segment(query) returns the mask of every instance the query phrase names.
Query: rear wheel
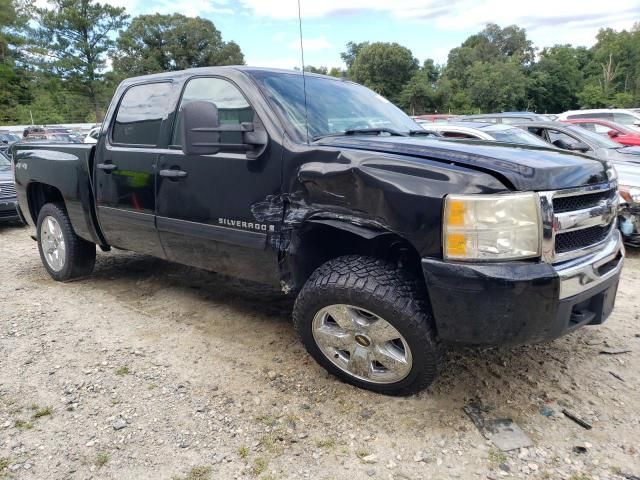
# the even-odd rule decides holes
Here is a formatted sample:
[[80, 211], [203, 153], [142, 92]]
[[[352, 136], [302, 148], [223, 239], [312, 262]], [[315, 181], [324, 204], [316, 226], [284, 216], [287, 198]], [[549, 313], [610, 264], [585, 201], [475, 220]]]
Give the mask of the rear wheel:
[[354, 385], [381, 393], [406, 395], [427, 387], [436, 378], [441, 359], [441, 352], [435, 333], [424, 286], [405, 272], [391, 264], [375, 258], [355, 256], [346, 256], [329, 261], [314, 272], [298, 296], [294, 310], [294, 325], [307, 350], [319, 364], [335, 375]]
[[96, 255], [96, 245], [85, 240], [76, 235], [64, 207], [59, 204], [50, 203], [43, 206], [38, 215], [37, 228], [37, 234], [38, 246], [41, 259], [46, 269], [52, 278], [59, 281], [65, 281], [89, 275], [94, 268]]

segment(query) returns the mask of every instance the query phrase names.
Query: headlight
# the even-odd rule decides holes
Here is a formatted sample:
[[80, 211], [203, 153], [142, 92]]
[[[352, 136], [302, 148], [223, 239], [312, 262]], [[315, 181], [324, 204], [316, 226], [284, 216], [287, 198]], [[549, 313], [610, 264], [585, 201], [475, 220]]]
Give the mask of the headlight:
[[501, 195], [450, 195], [445, 198], [443, 248], [445, 258], [455, 260], [509, 260], [536, 257], [540, 255], [541, 247], [541, 223], [538, 194], [532, 193], [518, 193]]
[[620, 184], [619, 189], [620, 196], [627, 202], [630, 203], [640, 203], [640, 188], [621, 185]]

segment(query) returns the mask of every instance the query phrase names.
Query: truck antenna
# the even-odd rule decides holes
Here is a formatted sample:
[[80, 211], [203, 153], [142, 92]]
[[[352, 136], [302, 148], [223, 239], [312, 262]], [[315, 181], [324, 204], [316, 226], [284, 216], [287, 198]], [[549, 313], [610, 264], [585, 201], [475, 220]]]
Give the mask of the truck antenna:
[[305, 66], [304, 57], [303, 38], [302, 27], [301, 8], [300, 4], [302, 0], [297, 0], [298, 5], [299, 27], [301, 54], [302, 69], [303, 89], [304, 100], [305, 114], [306, 141], [307, 144], [309, 144], [309, 134], [308, 117], [307, 98], [306, 87]]

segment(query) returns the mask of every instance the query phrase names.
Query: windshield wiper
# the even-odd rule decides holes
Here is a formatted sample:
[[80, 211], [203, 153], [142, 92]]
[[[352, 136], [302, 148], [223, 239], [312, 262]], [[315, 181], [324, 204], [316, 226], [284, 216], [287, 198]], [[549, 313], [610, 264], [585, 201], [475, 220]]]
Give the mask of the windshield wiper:
[[397, 131], [393, 129], [386, 128], [380, 127], [374, 127], [370, 128], [366, 128], [348, 129], [344, 131], [340, 132], [336, 132], [317, 136], [312, 138], [313, 142], [319, 140], [323, 138], [332, 137], [348, 136], [359, 135], [378, 135], [382, 133], [386, 133], [390, 136], [407, 136], [408, 134]]

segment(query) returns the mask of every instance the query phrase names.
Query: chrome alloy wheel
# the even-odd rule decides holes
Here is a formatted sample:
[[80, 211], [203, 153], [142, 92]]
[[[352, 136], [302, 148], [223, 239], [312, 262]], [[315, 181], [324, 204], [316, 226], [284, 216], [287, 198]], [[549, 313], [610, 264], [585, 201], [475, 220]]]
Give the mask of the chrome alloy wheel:
[[398, 330], [382, 318], [362, 308], [344, 304], [336, 304], [322, 308], [314, 317], [312, 324], [312, 331], [315, 342], [323, 354], [336, 366], [347, 373], [363, 381], [381, 384], [395, 383], [402, 380], [410, 373], [412, 366], [412, 355], [408, 344]]
[[53, 270], [57, 272], [61, 271], [64, 267], [66, 259], [66, 246], [62, 230], [57, 220], [51, 216], [46, 216], [41, 223], [40, 236], [41, 247], [48, 266]]

